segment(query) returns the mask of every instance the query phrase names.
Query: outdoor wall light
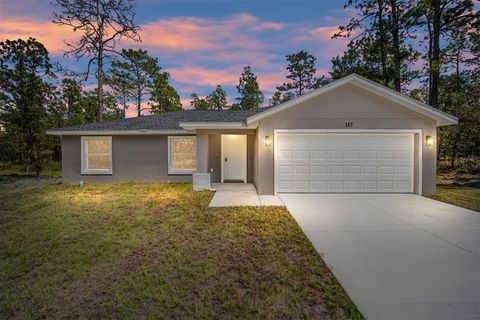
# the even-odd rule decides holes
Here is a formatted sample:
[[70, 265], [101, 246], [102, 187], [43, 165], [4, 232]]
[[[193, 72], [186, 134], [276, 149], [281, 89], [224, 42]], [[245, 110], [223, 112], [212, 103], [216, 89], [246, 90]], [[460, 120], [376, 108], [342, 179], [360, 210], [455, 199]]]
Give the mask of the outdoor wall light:
[[265, 136], [265, 146], [269, 147], [271, 144], [270, 136]]
[[426, 138], [426, 145], [429, 146], [434, 146], [434, 138], [431, 136], [427, 135]]

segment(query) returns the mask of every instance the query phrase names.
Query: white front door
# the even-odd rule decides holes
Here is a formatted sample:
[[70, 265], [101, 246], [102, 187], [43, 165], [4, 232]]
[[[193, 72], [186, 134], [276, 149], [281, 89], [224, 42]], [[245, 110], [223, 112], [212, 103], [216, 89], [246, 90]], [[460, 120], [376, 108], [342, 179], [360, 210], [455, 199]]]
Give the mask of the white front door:
[[246, 184], [247, 158], [247, 135], [238, 135], [232, 134], [230, 135], [221, 135], [222, 160], [222, 182], [229, 180], [232, 181], [242, 181]]

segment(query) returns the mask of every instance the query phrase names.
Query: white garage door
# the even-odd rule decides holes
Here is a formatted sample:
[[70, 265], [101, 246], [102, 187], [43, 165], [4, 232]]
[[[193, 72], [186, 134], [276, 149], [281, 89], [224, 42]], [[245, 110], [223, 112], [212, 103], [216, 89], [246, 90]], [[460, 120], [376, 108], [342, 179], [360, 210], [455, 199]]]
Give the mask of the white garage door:
[[413, 171], [414, 145], [413, 134], [407, 133], [378, 134], [362, 133], [323, 133], [301, 132], [278, 132], [276, 136], [275, 167], [275, 192], [329, 192], [333, 193], [346, 192], [364, 192], [409, 193], [413, 192]]

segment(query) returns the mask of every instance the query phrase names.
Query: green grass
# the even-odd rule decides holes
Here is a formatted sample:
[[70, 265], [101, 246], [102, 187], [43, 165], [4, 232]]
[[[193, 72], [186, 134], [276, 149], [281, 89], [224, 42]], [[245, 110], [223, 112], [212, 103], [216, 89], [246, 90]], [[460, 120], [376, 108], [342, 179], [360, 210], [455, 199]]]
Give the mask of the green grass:
[[451, 204], [469, 209], [480, 212], [480, 189], [476, 188], [453, 186], [455, 185], [437, 185], [437, 189], [436, 194], [430, 197], [430, 198], [441, 201]]
[[84, 187], [54, 184], [31, 187], [0, 189], [0, 318], [23, 319], [27, 318], [46, 319], [60, 318], [123, 319], [200, 318], [209, 319], [240, 318], [301, 319], [310, 318], [357, 319], [362, 317], [286, 209], [279, 207], [253, 207], [209, 209], [208, 204], [212, 196], [211, 192], [192, 192], [190, 184], [159, 184], [120, 183], [116, 184], [89, 184]]

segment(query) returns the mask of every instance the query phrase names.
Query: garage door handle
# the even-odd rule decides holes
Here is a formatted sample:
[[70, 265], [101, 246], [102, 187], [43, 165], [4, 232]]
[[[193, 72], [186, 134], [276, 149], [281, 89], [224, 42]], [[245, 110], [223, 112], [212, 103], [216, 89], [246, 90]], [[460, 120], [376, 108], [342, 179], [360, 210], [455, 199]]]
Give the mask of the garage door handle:
[[227, 162], [227, 158], [225, 158], [225, 162]]

